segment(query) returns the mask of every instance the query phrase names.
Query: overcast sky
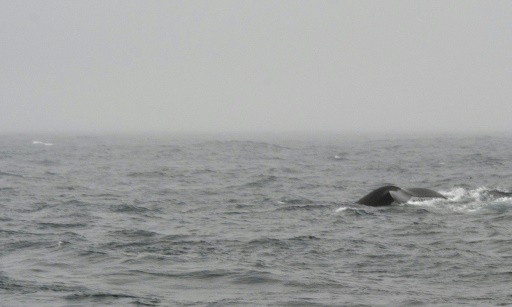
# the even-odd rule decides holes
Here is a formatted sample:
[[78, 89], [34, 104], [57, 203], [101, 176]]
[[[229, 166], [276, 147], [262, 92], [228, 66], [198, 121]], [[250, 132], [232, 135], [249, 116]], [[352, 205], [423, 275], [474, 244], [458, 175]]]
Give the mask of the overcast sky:
[[512, 1], [208, 1], [0, 1], [0, 132], [237, 132], [270, 131], [394, 132], [512, 132]]

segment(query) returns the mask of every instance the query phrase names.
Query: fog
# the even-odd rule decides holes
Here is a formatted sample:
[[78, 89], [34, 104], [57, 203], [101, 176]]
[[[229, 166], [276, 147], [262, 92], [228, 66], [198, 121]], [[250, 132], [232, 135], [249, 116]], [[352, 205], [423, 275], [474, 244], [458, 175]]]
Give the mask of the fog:
[[200, 133], [207, 132], [310, 132], [359, 133], [471, 133], [512, 132], [512, 1], [127, 1], [1, 1], [0, 14], [0, 107], [0, 133], [65, 132], [79, 133], [126, 132]]

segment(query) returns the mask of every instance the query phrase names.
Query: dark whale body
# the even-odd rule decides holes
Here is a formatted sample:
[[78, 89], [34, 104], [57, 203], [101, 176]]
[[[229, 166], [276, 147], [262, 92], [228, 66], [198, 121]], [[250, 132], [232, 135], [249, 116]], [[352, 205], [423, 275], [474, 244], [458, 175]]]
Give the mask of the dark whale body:
[[435, 191], [423, 188], [411, 188], [403, 189], [396, 186], [383, 186], [371, 192], [357, 201], [357, 203], [366, 205], [371, 206], [387, 206], [394, 202], [400, 203], [404, 203], [408, 201], [411, 197], [430, 198], [442, 198], [446, 199], [447, 198]]

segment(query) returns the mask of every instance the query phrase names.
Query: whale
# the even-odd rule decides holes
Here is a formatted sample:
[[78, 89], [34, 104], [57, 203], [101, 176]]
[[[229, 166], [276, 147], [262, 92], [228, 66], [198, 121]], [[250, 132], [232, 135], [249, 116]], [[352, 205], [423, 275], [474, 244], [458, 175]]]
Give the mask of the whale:
[[388, 206], [395, 202], [396, 203], [405, 203], [413, 197], [426, 198], [441, 198], [446, 199], [446, 197], [439, 193], [435, 191], [429, 189], [423, 188], [402, 188], [392, 185], [388, 185], [376, 189], [372, 191], [357, 201], [356, 203], [375, 207], [380, 206]]

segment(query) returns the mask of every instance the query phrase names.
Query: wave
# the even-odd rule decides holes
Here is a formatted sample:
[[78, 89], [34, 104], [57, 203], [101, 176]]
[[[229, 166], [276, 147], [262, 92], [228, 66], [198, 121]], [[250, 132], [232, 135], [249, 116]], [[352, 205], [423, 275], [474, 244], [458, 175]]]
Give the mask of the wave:
[[227, 279], [236, 284], [253, 284], [268, 283], [281, 282], [273, 273], [265, 271], [240, 269], [220, 269], [207, 269], [186, 271], [169, 273], [168, 272], [141, 270], [129, 270], [130, 274], [137, 275], [147, 275], [157, 277], [184, 279], [188, 280], [191, 279], [203, 280], [218, 279]]
[[109, 206], [109, 210], [112, 212], [121, 213], [125, 213], [138, 214], [150, 211], [150, 210], [144, 207], [134, 205], [126, 204], [121, 204], [119, 205], [113, 205]]
[[66, 228], [79, 228], [86, 227], [89, 225], [86, 223], [79, 223], [81, 222], [73, 223], [62, 223], [48, 222], [44, 222], [42, 223], [38, 223], [38, 227], [41, 229], [47, 229]]
[[80, 301], [84, 300], [91, 301], [97, 303], [111, 303], [120, 299], [138, 299], [138, 297], [133, 295], [120, 293], [98, 292], [86, 291], [86, 292], [71, 294], [63, 297], [65, 299], [71, 301]]
[[497, 188], [480, 187], [475, 189], [471, 189], [462, 187], [457, 187], [450, 190], [444, 191], [439, 191], [448, 199], [415, 199], [411, 200], [406, 204], [418, 206], [424, 206], [434, 208], [445, 208], [453, 211], [468, 212], [475, 212], [485, 210], [505, 212], [512, 210], [512, 192]]
[[339, 214], [352, 215], [358, 216], [361, 215], [372, 215], [372, 213], [371, 212], [361, 208], [350, 207], [348, 206], [342, 206], [344, 207], [340, 207], [335, 210], [335, 213]]
[[348, 154], [349, 153], [343, 152], [341, 153], [336, 154], [330, 158], [333, 160], [338, 161], [346, 161], [350, 159], [347, 158]]
[[232, 283], [237, 284], [246, 284], [250, 285], [255, 284], [263, 284], [276, 283], [280, 281], [275, 275], [269, 272], [252, 270], [241, 272], [233, 276]]
[[23, 178], [24, 176], [17, 174], [13, 173], [5, 172], [0, 171], [0, 176], [3, 177], [3, 176], [18, 177]]
[[266, 149], [277, 150], [290, 149], [289, 147], [275, 144], [271, 143], [254, 141], [246, 140], [229, 140], [225, 141], [221, 141], [205, 142], [200, 145], [218, 145], [227, 147], [229, 146], [236, 147], [244, 149]]
[[298, 205], [291, 205], [283, 207], [276, 209], [276, 211], [289, 211], [302, 210], [309, 211], [322, 209], [331, 207], [330, 205], [314, 204], [302, 204]]
[[307, 198], [300, 196], [296, 196], [294, 197], [282, 197], [278, 203], [281, 204], [300, 205], [304, 205], [311, 204], [315, 203], [313, 201]]
[[34, 140], [32, 143], [32, 144], [37, 145], [51, 146], [55, 145], [52, 143], [48, 143], [40, 141]]
[[133, 177], [137, 178], [140, 177], [155, 178], [159, 178], [166, 177], [169, 175], [165, 172], [167, 171], [160, 171], [156, 170], [154, 171], [135, 172], [131, 172], [126, 175], [129, 177]]
[[268, 185], [277, 181], [278, 177], [274, 176], [267, 176], [261, 175], [255, 180], [236, 187], [241, 188], [259, 188], [264, 187]]
[[122, 237], [129, 238], [136, 238], [140, 239], [154, 237], [158, 235], [160, 235], [156, 232], [150, 231], [138, 229], [139, 230], [133, 229], [122, 229], [124, 230], [119, 230], [111, 232], [110, 234], [115, 237], [120, 238], [124, 238]]

